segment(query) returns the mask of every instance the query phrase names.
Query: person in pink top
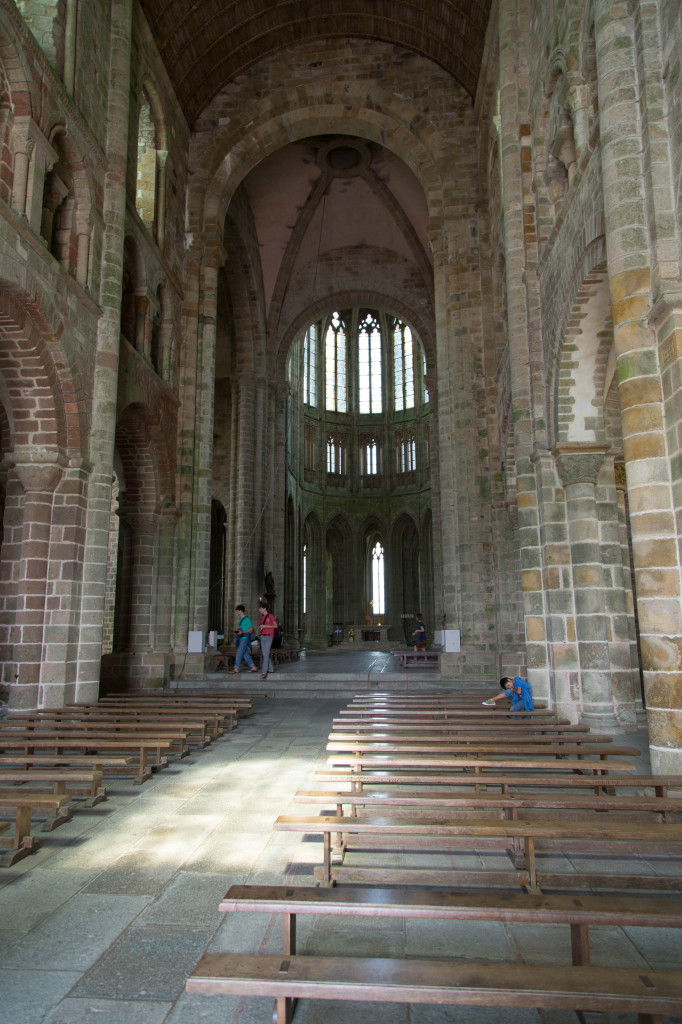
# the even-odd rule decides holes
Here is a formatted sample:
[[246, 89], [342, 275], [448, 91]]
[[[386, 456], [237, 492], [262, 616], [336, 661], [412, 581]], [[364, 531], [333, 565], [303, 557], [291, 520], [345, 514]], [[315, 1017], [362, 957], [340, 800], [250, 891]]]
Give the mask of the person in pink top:
[[269, 610], [267, 604], [261, 602], [259, 606], [260, 615], [259, 626], [259, 634], [262, 657], [261, 667], [262, 669], [261, 678], [266, 678], [269, 671], [274, 673], [274, 666], [270, 654], [271, 649], [274, 637], [277, 627], [277, 621], [274, 616]]

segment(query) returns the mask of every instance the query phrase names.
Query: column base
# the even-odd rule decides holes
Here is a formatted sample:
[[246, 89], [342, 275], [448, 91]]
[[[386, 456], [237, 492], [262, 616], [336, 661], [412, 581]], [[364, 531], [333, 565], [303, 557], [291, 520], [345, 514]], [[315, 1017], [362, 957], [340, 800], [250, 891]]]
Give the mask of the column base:
[[163, 689], [170, 681], [170, 653], [164, 652], [145, 651], [140, 653], [126, 652], [113, 652], [102, 657], [100, 695], [104, 696], [110, 693], [132, 691], [144, 689]]

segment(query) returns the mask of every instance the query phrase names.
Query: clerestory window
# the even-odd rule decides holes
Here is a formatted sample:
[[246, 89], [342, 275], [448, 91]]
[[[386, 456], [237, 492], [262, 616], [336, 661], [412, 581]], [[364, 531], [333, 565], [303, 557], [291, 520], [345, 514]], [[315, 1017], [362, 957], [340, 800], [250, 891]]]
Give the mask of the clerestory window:
[[412, 336], [409, 326], [401, 321], [396, 321], [393, 333], [394, 373], [394, 402], [396, 412], [414, 408], [414, 354]]
[[326, 405], [327, 410], [338, 412], [347, 412], [347, 349], [346, 328], [338, 312], [334, 312], [327, 330], [325, 342]]

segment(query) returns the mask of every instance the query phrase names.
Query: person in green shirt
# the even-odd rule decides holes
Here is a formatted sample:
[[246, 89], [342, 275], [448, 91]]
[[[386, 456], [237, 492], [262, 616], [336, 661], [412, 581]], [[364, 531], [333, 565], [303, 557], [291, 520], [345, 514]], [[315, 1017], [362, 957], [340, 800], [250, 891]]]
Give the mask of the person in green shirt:
[[234, 668], [230, 672], [237, 675], [240, 671], [240, 666], [243, 658], [245, 660], [250, 672], [256, 672], [257, 670], [251, 655], [251, 643], [254, 633], [252, 621], [246, 614], [245, 606], [242, 604], [236, 606], [236, 611], [239, 617], [236, 632], [237, 651]]

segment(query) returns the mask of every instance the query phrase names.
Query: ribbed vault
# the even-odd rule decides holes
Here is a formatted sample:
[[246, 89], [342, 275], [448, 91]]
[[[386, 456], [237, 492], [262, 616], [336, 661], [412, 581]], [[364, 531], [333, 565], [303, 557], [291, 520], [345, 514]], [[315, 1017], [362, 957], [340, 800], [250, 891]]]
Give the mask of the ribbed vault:
[[473, 98], [478, 78], [491, 0], [323, 0], [150, 0], [140, 0], [188, 121], [191, 125], [206, 105], [227, 83], [257, 61], [301, 41], [345, 37], [378, 39], [421, 55], [441, 65]]

